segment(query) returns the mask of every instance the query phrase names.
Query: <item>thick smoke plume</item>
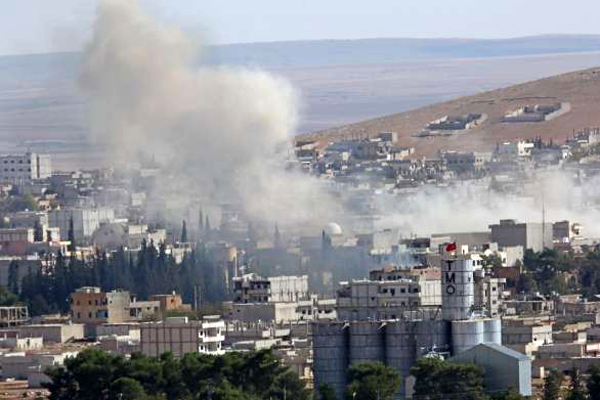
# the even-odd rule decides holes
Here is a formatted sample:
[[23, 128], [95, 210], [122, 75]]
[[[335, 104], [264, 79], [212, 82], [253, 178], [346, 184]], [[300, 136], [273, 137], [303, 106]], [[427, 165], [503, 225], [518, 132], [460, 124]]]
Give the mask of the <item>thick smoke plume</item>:
[[490, 188], [490, 181], [460, 183], [449, 187], [422, 187], [409, 195], [403, 196], [382, 195], [377, 198], [375, 207], [381, 217], [377, 224], [378, 228], [399, 228], [404, 236], [455, 232], [484, 231], [488, 230], [488, 225], [498, 223], [500, 219], [515, 219], [521, 222], [547, 223], [565, 220], [584, 224], [585, 234], [595, 238], [600, 237], [600, 228], [588, 221], [596, 221], [600, 216], [597, 208], [600, 203], [599, 180], [595, 178], [582, 181], [566, 171], [549, 169], [537, 171], [534, 176], [519, 183], [520, 189], [517, 193], [505, 193]]
[[287, 81], [260, 70], [202, 65], [198, 66], [198, 56], [202, 49], [193, 45], [180, 30], [162, 26], [144, 14], [136, 0], [104, 0], [100, 2], [92, 40], [86, 51], [80, 82], [91, 103], [91, 132], [93, 140], [110, 145], [116, 160], [127, 163], [135, 161], [139, 154], [154, 156], [179, 183], [175, 196], [208, 199], [215, 202], [238, 202], [246, 206], [246, 212], [252, 218], [264, 221], [295, 224], [316, 221], [320, 210], [325, 212], [327, 201], [314, 181], [303, 174], [287, 171], [282, 167], [289, 152], [296, 123], [296, 93]]

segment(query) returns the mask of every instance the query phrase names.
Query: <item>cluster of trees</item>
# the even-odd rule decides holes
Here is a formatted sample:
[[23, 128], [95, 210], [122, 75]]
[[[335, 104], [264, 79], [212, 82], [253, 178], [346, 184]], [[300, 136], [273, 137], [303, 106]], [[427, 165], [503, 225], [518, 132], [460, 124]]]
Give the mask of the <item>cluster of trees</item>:
[[97, 349], [86, 349], [76, 357], [65, 360], [64, 366], [52, 367], [46, 372], [52, 381], [45, 386], [50, 392], [49, 400], [205, 400], [309, 400], [312, 396], [294, 372], [283, 366], [270, 351], [262, 351], [244, 354], [240, 353], [230, 353], [220, 356], [189, 354], [178, 360], [167, 354], [158, 359], [135, 354], [130, 359], [112, 355]]
[[[269, 350], [250, 353], [231, 353], [221, 356], [189, 354], [178, 360], [168, 353], [159, 358], [150, 358], [135, 353], [129, 358], [109, 354], [99, 349], [89, 348], [80, 353], [77, 357], [66, 359], [64, 366], [51, 367], [46, 372], [52, 381], [45, 385], [50, 392], [49, 400], [267, 400], [311, 400], [313, 395], [293, 371], [283, 366]], [[411, 369], [411, 375], [415, 377], [413, 399], [421, 400], [525, 400], [524, 396], [513, 390], [490, 394], [486, 393], [483, 381], [483, 369], [473, 364], [458, 364], [435, 358], [420, 359]], [[345, 397], [354, 400], [393, 400], [401, 388], [401, 377], [397, 371], [381, 363], [362, 363], [351, 366], [348, 370]], [[571, 371], [568, 387], [563, 390], [564, 376], [560, 372], [552, 371], [545, 377], [542, 400], [600, 400], [600, 365], [591, 366], [585, 379], [576, 367]], [[335, 392], [324, 384], [316, 392], [314, 397], [319, 400], [337, 400]]]
[[148, 244], [144, 242], [135, 258], [127, 255], [123, 248], [108, 256], [101, 252], [90, 260], [84, 262], [76, 258], [67, 258], [59, 253], [51, 270], [38, 270], [27, 273], [19, 286], [18, 277], [24, 275], [17, 269], [21, 268], [18, 261], [14, 261], [9, 268], [9, 289], [18, 296], [21, 301], [28, 305], [30, 312], [34, 315], [51, 312], [68, 311], [69, 307], [68, 299], [70, 293], [83, 286], [97, 286], [106, 291], [117, 289], [128, 290], [142, 299], [154, 294], [162, 294], [174, 291], [181, 294], [184, 302], [193, 304], [196, 295], [202, 303], [211, 303], [223, 301], [227, 293], [222, 272], [218, 270], [203, 246], [199, 245], [179, 263], [166, 251], [166, 246], [162, 244], [156, 248], [152, 243]]
[[[411, 369], [411, 374], [415, 379], [413, 399], [418, 400], [526, 400], [516, 390], [510, 390], [489, 396], [486, 392], [483, 381], [484, 369], [472, 364], [461, 364], [444, 361], [438, 358], [422, 358]], [[401, 387], [401, 378], [398, 372], [391, 368], [380, 363], [364, 363], [351, 366], [347, 373], [348, 382], [345, 392], [345, 398], [356, 400], [394, 400]], [[318, 388], [317, 399], [322, 400], [336, 400], [335, 394], [331, 388], [325, 385]], [[543, 399], [547, 400], [558, 400], [556, 399]]]
[[[553, 249], [545, 249], [540, 252], [526, 251], [523, 260], [524, 272], [515, 284], [518, 291], [528, 293], [539, 292], [547, 294], [555, 292], [561, 294], [572, 292], [581, 292], [588, 297], [600, 291], [600, 247], [590, 249], [583, 255], [577, 256], [570, 252], [560, 252]], [[571, 279], [565, 279], [564, 273], [573, 274]]]
[[569, 375], [569, 384], [567, 389], [563, 390], [564, 375], [558, 371], [552, 371], [544, 378], [544, 386], [542, 400], [600, 400], [600, 365], [593, 365], [589, 370], [585, 379], [578, 368], [573, 368]]
[[[26, 194], [22, 196], [17, 195], [13, 195], [7, 198], [0, 201], [0, 215], [22, 211], [37, 211], [39, 208], [37, 202], [33, 196], [29, 194]], [[0, 218], [0, 220], [4, 221], [4, 218]], [[2, 225], [6, 225], [3, 221]], [[6, 226], [0, 226], [1, 227], [8, 227]]]

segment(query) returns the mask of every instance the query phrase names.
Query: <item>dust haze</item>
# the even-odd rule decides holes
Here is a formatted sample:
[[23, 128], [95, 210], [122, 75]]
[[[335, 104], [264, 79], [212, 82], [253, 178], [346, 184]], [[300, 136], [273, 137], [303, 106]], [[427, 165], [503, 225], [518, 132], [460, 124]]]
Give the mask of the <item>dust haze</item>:
[[109, 144], [113, 158], [122, 164], [134, 163], [152, 156], [171, 179], [163, 180], [170, 183], [155, 195], [179, 198], [183, 202], [194, 199], [203, 202], [238, 202], [243, 205], [249, 217], [257, 220], [287, 224], [304, 224], [325, 216], [319, 213], [328, 210], [328, 199], [315, 180], [285, 167], [292, 151], [292, 139], [296, 129], [298, 94], [286, 80], [261, 70], [235, 67], [197, 66], [204, 47], [190, 41], [181, 30], [163, 26], [146, 15], [136, 0], [102, 0], [99, 6], [92, 39], [86, 50], [79, 84], [90, 100], [91, 135], [95, 143]]

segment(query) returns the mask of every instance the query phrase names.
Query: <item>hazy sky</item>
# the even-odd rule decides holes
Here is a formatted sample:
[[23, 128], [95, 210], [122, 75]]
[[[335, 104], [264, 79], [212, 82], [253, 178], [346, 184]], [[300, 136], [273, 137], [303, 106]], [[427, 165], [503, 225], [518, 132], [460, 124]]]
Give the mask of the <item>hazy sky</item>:
[[[212, 43], [228, 43], [332, 38], [341, 39], [384, 37], [440, 37], [499, 38], [554, 33], [573, 33], [600, 34], [600, 24], [596, 21], [600, 11], [600, 0], [572, 0], [565, 3], [549, 0], [285, 0], [141, 0], [148, 12], [167, 22], [177, 24], [187, 31], [205, 37]], [[3, 0], [0, 15], [0, 54], [15, 54], [71, 50], [79, 50], [89, 35], [97, 0]]]

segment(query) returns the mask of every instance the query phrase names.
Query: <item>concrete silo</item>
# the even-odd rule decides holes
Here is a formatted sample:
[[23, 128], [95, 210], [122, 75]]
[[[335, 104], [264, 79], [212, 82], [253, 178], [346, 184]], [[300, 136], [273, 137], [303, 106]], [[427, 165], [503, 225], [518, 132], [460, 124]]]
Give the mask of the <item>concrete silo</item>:
[[379, 321], [354, 321], [350, 326], [349, 355], [349, 361], [350, 365], [363, 362], [369, 362], [380, 361], [385, 362], [385, 331], [387, 323]]
[[315, 380], [315, 388], [324, 384], [328, 385], [335, 391], [338, 398], [343, 398], [343, 394], [346, 383], [346, 372], [349, 361], [349, 326], [343, 322], [326, 322], [322, 323], [313, 323], [312, 327], [313, 343], [313, 368]]
[[474, 261], [466, 258], [447, 258], [442, 261], [442, 277], [441, 281], [442, 287], [442, 319], [449, 321], [466, 320], [471, 318], [473, 310], [474, 300], [474, 282], [473, 278], [474, 266]]

